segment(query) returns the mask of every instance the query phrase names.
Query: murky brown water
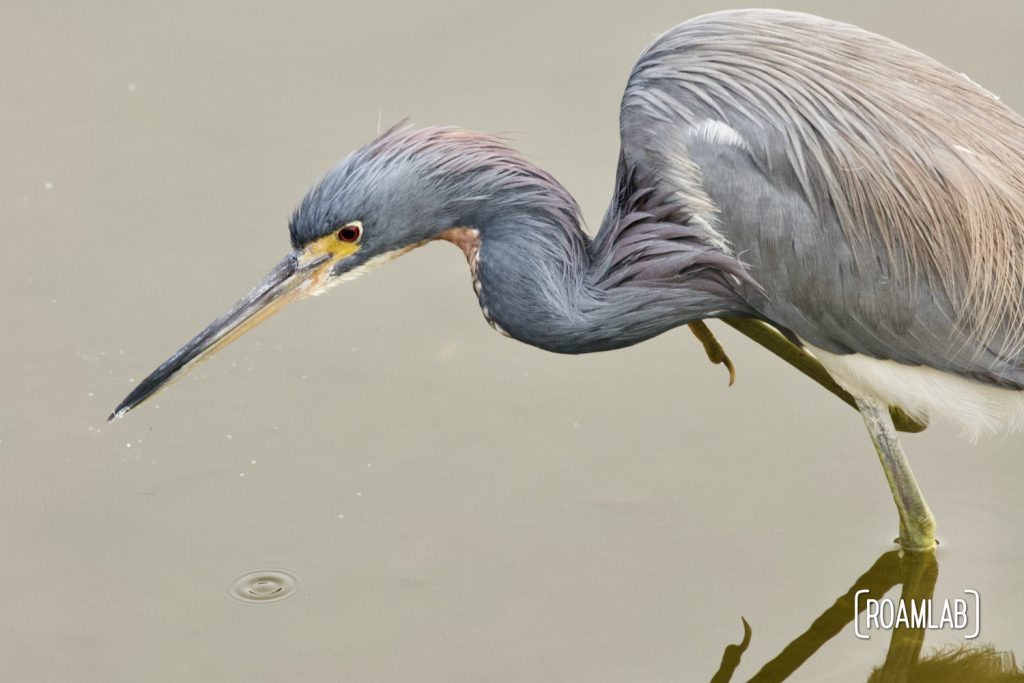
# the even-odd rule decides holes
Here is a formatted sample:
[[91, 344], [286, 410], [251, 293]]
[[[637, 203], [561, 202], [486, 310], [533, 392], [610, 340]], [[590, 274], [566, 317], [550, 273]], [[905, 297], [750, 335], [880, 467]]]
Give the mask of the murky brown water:
[[[549, 355], [498, 336], [480, 318], [462, 255], [448, 245], [430, 246], [327, 296], [288, 309], [119, 424], [104, 424], [108, 412], [136, 381], [251, 286], [287, 250], [286, 216], [316, 174], [399, 117], [505, 132], [577, 194], [592, 225], [598, 224], [614, 177], [617, 101], [633, 58], [651, 37], [674, 23], [723, 5], [681, 1], [661, 3], [355, 4], [107, 3], [105, 8], [32, 3], [6, 7], [0, 20], [0, 182], [3, 382], [0, 386], [0, 665], [5, 681], [697, 681], [710, 679], [746, 617], [754, 633], [733, 680], [747, 680], [844, 594], [890, 547], [897, 517], [859, 417], [783, 364], [716, 324], [740, 371], [733, 389], [685, 329], [622, 352], [575, 358]], [[904, 441], [941, 527], [936, 597], [977, 589], [983, 602], [981, 641], [1024, 653], [1023, 436], [989, 440], [974, 448], [937, 427]], [[932, 53], [1024, 110], [1021, 3], [873, 2], [778, 3], [854, 21]], [[861, 642], [843, 625], [790, 680], [857, 681], [885, 659], [888, 633]], [[286, 600], [229, 600], [243, 575], [259, 572], [243, 590], [275, 591], [278, 574], [295, 577]], [[950, 633], [927, 633], [923, 650], [961, 639]]]

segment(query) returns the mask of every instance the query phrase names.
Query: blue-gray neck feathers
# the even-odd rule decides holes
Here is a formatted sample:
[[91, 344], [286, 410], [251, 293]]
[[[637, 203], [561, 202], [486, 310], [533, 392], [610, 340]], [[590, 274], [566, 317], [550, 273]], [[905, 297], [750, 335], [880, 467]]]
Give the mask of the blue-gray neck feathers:
[[733, 284], [750, 280], [740, 262], [716, 245], [705, 229], [705, 222], [621, 161], [614, 198], [599, 232], [592, 241], [582, 230], [578, 205], [557, 181], [494, 138], [445, 127], [418, 130], [392, 129], [339, 164], [304, 199], [291, 221], [292, 241], [297, 247], [350, 220], [363, 220], [365, 231], [359, 262], [435, 239], [451, 227], [479, 230], [478, 273], [480, 303], [489, 319], [515, 339], [549, 350], [573, 354], [629, 346], [692, 320], [746, 312]]

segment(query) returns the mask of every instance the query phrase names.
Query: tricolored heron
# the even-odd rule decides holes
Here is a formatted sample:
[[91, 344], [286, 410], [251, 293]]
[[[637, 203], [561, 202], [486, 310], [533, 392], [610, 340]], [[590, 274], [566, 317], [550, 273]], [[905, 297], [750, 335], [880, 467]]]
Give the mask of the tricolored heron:
[[448, 240], [465, 252], [484, 317], [500, 333], [550, 351], [575, 354], [623, 348], [689, 323], [714, 361], [729, 362], [702, 320], [722, 318], [766, 345], [855, 405], [866, 422], [899, 510], [901, 544], [908, 549], [933, 548], [935, 525], [896, 436], [896, 427], [918, 428], [931, 417], [949, 417], [971, 435], [1024, 423], [1024, 119], [966, 77], [899, 43], [846, 24], [795, 12], [752, 10], [720, 12], [687, 21], [659, 37], [642, 53], [630, 75], [621, 106], [621, 149], [613, 198], [595, 237], [583, 233], [577, 203], [557, 181], [494, 138], [451, 128], [391, 129], [335, 166], [307, 193], [289, 223], [293, 251], [252, 291], [143, 380], [113, 412], [122, 416], [194, 363], [233, 340], [288, 302], [315, 294], [432, 240]]

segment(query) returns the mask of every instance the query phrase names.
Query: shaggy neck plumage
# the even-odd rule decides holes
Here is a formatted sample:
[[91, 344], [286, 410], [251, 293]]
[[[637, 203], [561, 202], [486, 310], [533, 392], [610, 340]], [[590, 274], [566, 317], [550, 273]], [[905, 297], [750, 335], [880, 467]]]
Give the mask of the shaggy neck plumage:
[[496, 138], [454, 129], [436, 128], [409, 130], [392, 128], [338, 165], [306, 196], [289, 224], [296, 249], [356, 217], [367, 221], [362, 246], [349, 267], [374, 256], [393, 253], [436, 239], [453, 239], [470, 254], [484, 315], [499, 329], [524, 342], [556, 352], [575, 353], [605, 350], [631, 345], [693, 320], [748, 313], [734, 288], [750, 278], [714, 231], [713, 205], [698, 192], [685, 194], [686, 187], [676, 182], [675, 193], [656, 192], [657, 178], [638, 178], [620, 157], [615, 195], [598, 234], [591, 241], [581, 229], [578, 205], [561, 184]]
[[750, 278], [736, 258], [711, 245], [706, 232], [679, 206], [650, 189], [633, 190], [625, 174], [620, 174], [618, 192], [597, 236], [591, 241], [580, 227], [575, 205], [561, 208], [557, 202], [536, 202], [525, 196], [522, 202], [512, 202], [475, 226], [480, 232], [479, 260], [476, 266], [481, 307], [489, 320], [512, 337], [550, 351], [570, 353], [601, 351], [632, 345], [683, 324], [705, 318], [738, 315], [748, 312], [733, 288], [734, 283]]

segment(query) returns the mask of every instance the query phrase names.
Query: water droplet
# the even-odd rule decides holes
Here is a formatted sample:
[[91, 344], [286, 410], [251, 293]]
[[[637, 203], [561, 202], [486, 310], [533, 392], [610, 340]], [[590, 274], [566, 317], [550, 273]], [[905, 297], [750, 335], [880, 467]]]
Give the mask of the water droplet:
[[54, 186], [53, 182], [49, 181], [44, 182], [44, 188], [47, 190], [52, 190]]
[[235, 578], [232, 582], [228, 592], [230, 597], [247, 602], [268, 602], [279, 601], [290, 597], [298, 592], [299, 586], [298, 576], [285, 571], [268, 569], [248, 573]]

